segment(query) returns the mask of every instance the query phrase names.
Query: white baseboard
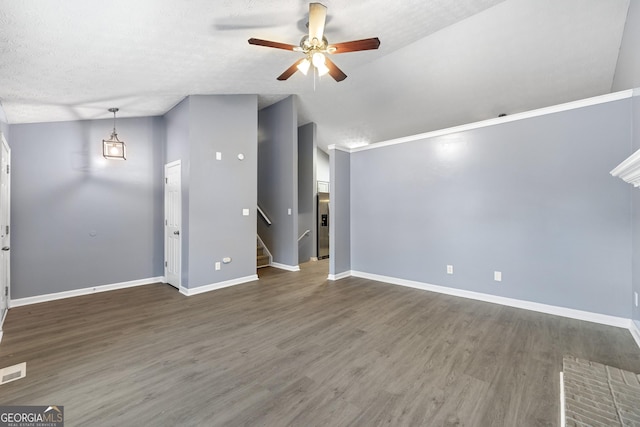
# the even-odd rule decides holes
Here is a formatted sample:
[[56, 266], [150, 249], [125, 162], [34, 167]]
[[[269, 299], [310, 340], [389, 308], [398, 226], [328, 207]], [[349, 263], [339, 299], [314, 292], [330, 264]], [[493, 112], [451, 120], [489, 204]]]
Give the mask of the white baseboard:
[[550, 305], [505, 297], [446, 287], [408, 280], [356, 271], [352, 271], [352, 276], [403, 286], [450, 295], [518, 308], [580, 320], [629, 329], [629, 319], [613, 316]]
[[629, 330], [631, 334], [639, 348], [640, 348], [640, 327], [636, 321], [632, 320], [631, 320], [629, 328]]
[[295, 272], [300, 271], [300, 267], [298, 265], [294, 266], [282, 264], [274, 262], [273, 261], [270, 265], [273, 267], [284, 270], [289, 271]]
[[351, 270], [336, 274], [329, 274], [326, 280], [335, 281], [339, 280], [352, 276], [352, 271], [349, 271]]
[[239, 278], [207, 285], [197, 287], [193, 288], [185, 288], [183, 287], [179, 289], [179, 292], [187, 296], [191, 296], [219, 289], [237, 285], [249, 282], [258, 280], [258, 276], [254, 274], [249, 276]]
[[165, 281], [163, 276], [136, 280], [125, 282], [97, 286], [54, 293], [23, 298], [13, 299], [9, 301], [9, 307], [13, 308], [21, 306], [51, 301], [73, 297], [108, 291], [133, 287], [156, 283]]

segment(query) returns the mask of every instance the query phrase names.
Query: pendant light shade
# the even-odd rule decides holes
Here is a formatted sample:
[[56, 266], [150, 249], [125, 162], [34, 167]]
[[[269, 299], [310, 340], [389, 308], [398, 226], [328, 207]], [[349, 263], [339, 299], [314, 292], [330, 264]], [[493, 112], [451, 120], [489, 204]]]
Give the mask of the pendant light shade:
[[126, 160], [126, 146], [124, 142], [119, 140], [117, 136], [116, 127], [116, 112], [120, 110], [117, 108], [110, 108], [109, 111], [113, 113], [114, 117], [114, 125], [112, 134], [108, 140], [103, 140], [103, 155], [106, 159], [117, 160]]

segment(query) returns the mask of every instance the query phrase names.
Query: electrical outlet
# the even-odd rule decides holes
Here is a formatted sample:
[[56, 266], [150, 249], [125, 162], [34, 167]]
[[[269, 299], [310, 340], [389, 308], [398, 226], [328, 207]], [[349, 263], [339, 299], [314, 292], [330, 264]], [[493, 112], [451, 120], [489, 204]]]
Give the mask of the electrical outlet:
[[494, 271], [494, 281], [498, 281], [498, 282], [502, 281], [502, 273], [499, 271]]
[[220, 152], [216, 152], [216, 160], [222, 160], [222, 153]]
[[216, 271], [221, 269], [221, 264], [220, 262], [216, 262], [215, 265], [215, 269]]
[[453, 273], [453, 267], [452, 265], [448, 265], [446, 266], [447, 270], [447, 274], [452, 275]]

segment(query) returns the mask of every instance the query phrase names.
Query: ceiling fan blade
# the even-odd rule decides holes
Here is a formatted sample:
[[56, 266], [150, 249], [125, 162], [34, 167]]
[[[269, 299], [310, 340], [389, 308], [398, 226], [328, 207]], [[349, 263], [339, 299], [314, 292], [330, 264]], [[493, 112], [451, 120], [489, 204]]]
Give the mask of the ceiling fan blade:
[[326, 7], [320, 3], [309, 3], [309, 41], [313, 41], [314, 38], [318, 40], [319, 43], [322, 43], [325, 25], [327, 9]]
[[377, 49], [380, 45], [380, 41], [378, 37], [365, 39], [345, 42], [333, 44], [328, 47], [328, 51], [333, 54], [345, 53], [350, 52], [366, 50], [372, 50]]
[[338, 82], [342, 81], [342, 80], [346, 79], [347, 75], [339, 68], [338, 68], [336, 64], [328, 58], [325, 58], [325, 64], [328, 68], [329, 69], [328, 73]]
[[249, 44], [261, 46], [282, 49], [292, 51], [299, 47], [294, 45], [283, 43], [266, 40], [254, 38], [250, 38], [248, 41]]
[[303, 58], [297, 61], [280, 75], [276, 79], [282, 81], [286, 80], [294, 74], [298, 70], [297, 66], [306, 58]]

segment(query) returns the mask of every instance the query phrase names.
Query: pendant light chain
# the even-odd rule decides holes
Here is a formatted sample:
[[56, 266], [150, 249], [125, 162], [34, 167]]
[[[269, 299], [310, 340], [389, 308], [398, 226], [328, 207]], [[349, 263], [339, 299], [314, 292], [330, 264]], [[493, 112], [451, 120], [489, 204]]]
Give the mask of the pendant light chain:
[[115, 135], [117, 140], [116, 123], [116, 114], [119, 110], [119, 108], [110, 108], [109, 111], [113, 112], [113, 135]]

